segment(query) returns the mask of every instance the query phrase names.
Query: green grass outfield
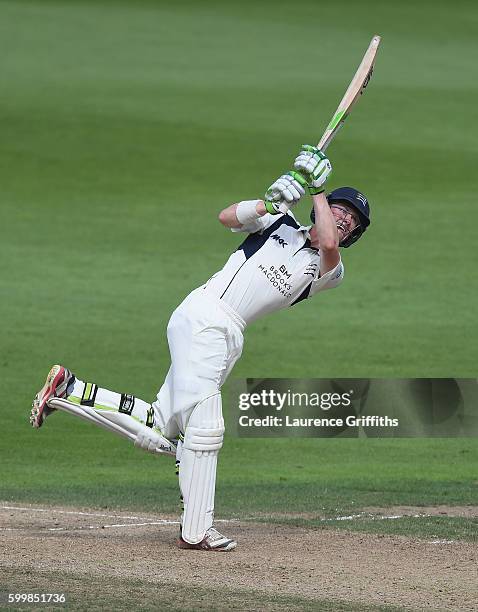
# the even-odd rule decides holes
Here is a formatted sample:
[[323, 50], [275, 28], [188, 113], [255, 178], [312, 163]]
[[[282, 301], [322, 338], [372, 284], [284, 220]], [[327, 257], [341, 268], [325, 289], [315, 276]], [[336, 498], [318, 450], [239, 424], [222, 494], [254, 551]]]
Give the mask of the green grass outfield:
[[[476, 98], [475, 63], [477, 8], [470, 2], [312, 2], [212, 2], [0, 1], [1, 78], [0, 203], [2, 214], [0, 252], [1, 377], [0, 495], [3, 499], [95, 506], [134, 507], [170, 511], [176, 508], [176, 484], [171, 463], [140, 454], [121, 441], [61, 414], [40, 433], [28, 429], [29, 403], [53, 362], [63, 362], [85, 379], [151, 399], [169, 366], [165, 330], [169, 315], [182, 298], [216, 271], [240, 240], [217, 223], [217, 212], [230, 202], [261, 196], [268, 185], [289, 167], [300, 143], [317, 141], [338, 103], [373, 33], [381, 33], [383, 41], [372, 83], [328, 152], [335, 168], [330, 187], [353, 184], [370, 196], [373, 224], [360, 244], [344, 253], [346, 280], [341, 288], [255, 323], [247, 332], [244, 354], [233, 375], [241, 377], [476, 377], [478, 363], [476, 261]], [[375, 504], [476, 504], [478, 451], [475, 440], [228, 440], [220, 457], [218, 514], [247, 516], [254, 512], [317, 512], [329, 515]], [[450, 520], [439, 532], [472, 538], [472, 529]], [[309, 205], [303, 204], [297, 215], [305, 222]]]
[[[362, 517], [358, 520], [322, 520], [359, 513], [363, 508], [402, 505], [469, 505], [477, 503], [476, 471], [478, 453], [474, 439], [408, 439], [396, 440], [346, 439], [240, 440], [228, 437], [221, 453], [218, 472], [217, 517], [224, 518], [255, 519], [324, 528], [333, 528], [474, 540], [478, 539], [478, 520], [445, 516], [381, 521]], [[179, 514], [179, 499], [173, 459], [154, 457], [138, 451], [128, 443], [67, 415], [55, 415], [39, 433], [17, 427], [17, 435], [6, 446], [2, 459], [3, 474], [0, 498], [9, 502], [18, 501], [45, 504], [67, 504], [85, 507], [121, 508]]]

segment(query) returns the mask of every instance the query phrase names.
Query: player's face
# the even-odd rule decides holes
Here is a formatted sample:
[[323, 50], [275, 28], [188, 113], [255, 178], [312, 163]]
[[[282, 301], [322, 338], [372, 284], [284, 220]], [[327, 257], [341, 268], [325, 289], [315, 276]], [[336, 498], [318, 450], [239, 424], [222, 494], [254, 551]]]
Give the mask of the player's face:
[[345, 204], [332, 204], [330, 207], [332, 213], [335, 219], [339, 235], [339, 242], [345, 239], [360, 223], [357, 213], [350, 207]]

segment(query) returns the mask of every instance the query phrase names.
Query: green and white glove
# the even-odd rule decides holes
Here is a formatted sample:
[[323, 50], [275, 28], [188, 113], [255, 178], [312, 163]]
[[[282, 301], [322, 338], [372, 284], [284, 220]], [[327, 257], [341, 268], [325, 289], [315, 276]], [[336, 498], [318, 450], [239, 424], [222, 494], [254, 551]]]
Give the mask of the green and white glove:
[[309, 145], [303, 145], [300, 153], [295, 160], [294, 164], [294, 168], [306, 179], [310, 194], [313, 195], [319, 194], [325, 190], [325, 183], [332, 171], [332, 167], [330, 161], [322, 151], [316, 147]]
[[264, 202], [267, 212], [274, 215], [281, 213], [287, 213], [288, 210], [298, 203], [300, 199], [305, 193], [305, 188], [308, 182], [298, 172], [291, 171], [278, 178], [267, 190], [265, 195]]

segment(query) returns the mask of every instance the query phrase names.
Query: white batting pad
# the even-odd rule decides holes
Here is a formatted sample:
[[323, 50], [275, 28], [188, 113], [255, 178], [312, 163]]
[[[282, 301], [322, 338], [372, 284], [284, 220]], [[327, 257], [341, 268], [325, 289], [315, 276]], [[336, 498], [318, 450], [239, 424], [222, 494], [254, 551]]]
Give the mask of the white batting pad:
[[134, 442], [139, 447], [154, 453], [166, 454], [175, 456], [176, 450], [175, 445], [155, 431], [129, 416], [115, 411], [105, 411], [97, 410], [91, 407], [77, 404], [61, 398], [52, 398], [48, 403], [49, 406], [79, 417]]
[[218, 453], [223, 444], [224, 422], [222, 415], [222, 405], [220, 391], [196, 404], [186, 428], [180, 463], [179, 480], [184, 506], [182, 537], [188, 542], [193, 544], [201, 542], [207, 530], [213, 524], [215, 487], [217, 460]]

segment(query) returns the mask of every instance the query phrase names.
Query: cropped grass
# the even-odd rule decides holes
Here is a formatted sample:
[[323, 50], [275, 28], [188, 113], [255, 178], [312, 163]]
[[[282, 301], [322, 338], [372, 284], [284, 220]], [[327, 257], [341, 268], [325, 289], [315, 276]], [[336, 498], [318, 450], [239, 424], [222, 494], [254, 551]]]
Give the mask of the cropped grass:
[[[240, 440], [228, 437], [220, 456], [216, 502], [218, 518], [260, 519], [325, 528], [335, 527], [366, 531], [405, 534], [409, 522], [409, 534], [424, 537], [431, 534], [428, 520], [368, 521], [364, 518], [346, 523], [331, 520], [324, 523], [321, 519], [359, 513], [365, 508], [403, 505], [418, 506], [439, 505], [456, 506], [477, 505], [478, 484], [476, 480], [478, 449], [473, 439], [332, 440]], [[17, 502], [117, 509], [179, 514], [180, 504], [173, 459], [155, 457], [139, 452], [128, 443], [66, 415], [53, 415], [39, 433], [22, 428], [5, 455], [0, 498], [10, 503]], [[474, 540], [478, 533], [477, 520], [445, 517], [436, 523], [439, 537]], [[307, 518], [286, 518], [306, 512]], [[287, 461], [282, 460], [287, 442]]]
[[412, 538], [419, 538], [433, 541], [440, 540], [450, 541], [463, 540], [474, 542], [478, 542], [478, 519], [471, 519], [459, 517], [439, 517], [435, 516], [425, 517], [407, 517], [393, 519], [371, 519], [366, 517], [347, 521], [331, 521], [328, 525], [333, 528], [355, 531], [391, 535], [400, 535]]
[[366, 514], [362, 515], [358, 514], [333, 519], [292, 517], [285, 514], [281, 516], [266, 514], [249, 520], [256, 522], [270, 523], [300, 527], [322, 529], [322, 530], [337, 529], [354, 532], [378, 534], [391, 536], [395, 535], [424, 540], [430, 543], [437, 543], [461, 541], [478, 542], [478, 519], [461, 517], [445, 516], [429, 516], [425, 514], [421, 516], [399, 516], [391, 517]]
[[[230, 202], [258, 197], [290, 164], [301, 143], [317, 141], [335, 109], [373, 33], [383, 37], [373, 80], [328, 152], [335, 168], [329, 188], [351, 183], [366, 192], [372, 205], [372, 225], [360, 243], [343, 253], [347, 279], [340, 288], [254, 323], [246, 332], [244, 354], [233, 374], [238, 377], [476, 377], [478, 350], [475, 222], [477, 136], [474, 70], [478, 7], [464, 0], [385, 3], [378, 0], [323, 2], [297, 0], [292, 11], [278, 2], [159, 2], [0, 0], [0, 37], [3, 42], [0, 151], [1, 261], [0, 288], [1, 498], [8, 501], [176, 512], [179, 504], [173, 461], [140, 454], [125, 442], [65, 415], [55, 415], [39, 433], [28, 427], [29, 404], [53, 363], [62, 362], [83, 378], [152, 401], [169, 366], [165, 329], [171, 312], [189, 291], [203, 283], [221, 267], [240, 239], [219, 225], [216, 214]], [[219, 460], [217, 516], [244, 516], [262, 512], [310, 512], [330, 516], [373, 505], [478, 505], [478, 450], [474, 439], [360, 440], [243, 440], [228, 436]], [[408, 521], [410, 532], [420, 536], [423, 523]], [[307, 222], [309, 202], [297, 209], [300, 220]], [[465, 533], [474, 524], [448, 530]], [[375, 521], [362, 529], [382, 530]], [[442, 536], [448, 529], [434, 521]]]

